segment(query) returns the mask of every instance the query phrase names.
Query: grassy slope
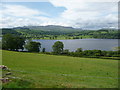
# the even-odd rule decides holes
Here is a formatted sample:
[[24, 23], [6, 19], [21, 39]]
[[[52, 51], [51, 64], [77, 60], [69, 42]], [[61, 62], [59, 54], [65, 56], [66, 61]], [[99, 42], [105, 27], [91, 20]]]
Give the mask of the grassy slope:
[[[116, 78], [118, 78], [118, 61], [116, 60], [97, 59], [81, 58], [73, 57], [49, 55], [32, 53], [13, 52], [11, 51], [3, 51], [3, 64], [6, 65], [13, 70], [17, 70], [15, 71], [13, 71], [13, 72], [15, 76], [30, 80], [32, 81], [32, 87], [47, 87], [65, 87], [69, 88], [73, 87], [86, 88], [112, 88], [117, 87], [118, 81]], [[15, 72], [17, 71], [18, 69], [18, 72]], [[22, 72], [19, 72], [20, 71]]]

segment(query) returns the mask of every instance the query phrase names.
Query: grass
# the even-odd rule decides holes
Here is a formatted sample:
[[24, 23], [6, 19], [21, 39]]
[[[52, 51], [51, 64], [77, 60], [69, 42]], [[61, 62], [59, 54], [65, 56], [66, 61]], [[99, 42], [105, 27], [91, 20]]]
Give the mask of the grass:
[[[3, 61], [3, 65], [5, 65], [12, 69], [13, 76], [19, 77], [26, 81], [27, 83], [30, 82], [30, 83], [29, 87], [38, 88], [117, 88], [118, 86], [118, 60], [99, 59], [85, 58], [81, 58], [64, 56], [46, 55], [45, 54], [31, 53], [16, 52], [10, 51], [2, 51]], [[5, 87], [9, 87], [9, 88], [13, 86], [15, 87], [18, 86], [19, 88], [19, 85], [15, 85], [15, 84], [19, 84], [13, 80], [7, 84], [3, 85]], [[20, 89], [22, 87], [21, 85]]]

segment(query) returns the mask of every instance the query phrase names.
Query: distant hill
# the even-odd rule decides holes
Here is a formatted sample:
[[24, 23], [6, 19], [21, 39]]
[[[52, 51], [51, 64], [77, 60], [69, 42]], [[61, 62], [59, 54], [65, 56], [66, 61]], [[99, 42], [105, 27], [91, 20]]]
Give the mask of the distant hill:
[[54, 25], [50, 25], [46, 26], [31, 26], [17, 27], [13, 29], [22, 29], [31, 30], [35, 30], [48, 31], [61, 32], [72, 32], [81, 31], [81, 29], [76, 29], [71, 27], [67, 27]]
[[28, 35], [29, 33], [30, 37], [32, 35], [38, 35], [36, 36], [41, 35], [61, 35], [66, 34], [73, 33], [81, 31], [80, 29], [76, 29], [71, 27], [67, 27], [54, 25], [49, 25], [47, 26], [26, 26], [20, 27], [8, 28], [4, 28], [0, 29], [1, 31], [2, 29], [2, 33], [0, 33], [0, 35], [9, 34], [7, 33], [11, 34], [22, 35], [20, 34], [24, 35]]
[[7, 28], [0, 29], [1, 31], [2, 29], [2, 33], [0, 33], [0, 37], [1, 36], [8, 33], [15, 35], [20, 35], [25, 37], [32, 38], [44, 39], [44, 38], [48, 39], [52, 39], [56, 37], [58, 38], [56, 39], [62, 39], [60, 38], [64, 39], [62, 38], [67, 39], [77, 39], [82, 38], [80, 39], [85, 38], [93, 38], [108, 39], [116, 39], [120, 38], [119, 35], [120, 37], [120, 32], [119, 32], [115, 29], [104, 28], [97, 30], [85, 30], [78, 28], [68, 27], [53, 25], [49, 25], [47, 26], [25, 26], [21, 27]]

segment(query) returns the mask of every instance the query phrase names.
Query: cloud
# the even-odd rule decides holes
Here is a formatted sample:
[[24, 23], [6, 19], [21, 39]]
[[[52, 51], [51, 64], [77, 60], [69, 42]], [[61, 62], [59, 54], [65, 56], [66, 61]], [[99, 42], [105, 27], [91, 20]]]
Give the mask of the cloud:
[[21, 5], [3, 5], [3, 9], [4, 9], [2, 12], [3, 15], [7, 15], [19, 17], [28, 17], [36, 15], [46, 15], [46, 13], [44, 13], [34, 9], [34, 10]]
[[0, 18], [1, 23], [0, 21], [0, 27], [14, 27], [21, 26], [36, 25], [40, 25], [44, 21], [46, 20], [47, 22], [48, 18], [46, 17], [43, 16], [46, 15], [44, 16], [49, 16], [48, 14], [35, 9], [32, 9], [25, 6], [20, 5], [16, 5], [2, 4], [2, 7], [0, 11], [1, 11], [0, 14], [1, 15]]
[[[48, 2], [50, 0], [0, 0], [3, 2]], [[118, 2], [120, 0], [79, 0], [77, 1], [88, 2]], [[67, 0], [65, 1], [69, 1], [71, 0]]]
[[96, 1], [96, 2], [91, 2], [91, 1], [95, 1], [95, 0], [83, 0], [85, 1], [81, 0], [63, 0], [61, 3], [61, 0], [48, 0], [56, 7], [65, 7], [66, 9], [61, 15], [59, 18], [64, 19], [64, 20], [69, 22], [68, 24], [71, 26], [75, 27], [86, 28], [93, 28], [93, 29], [105, 27], [114, 27], [114, 25], [117, 29], [117, 15], [118, 9], [117, 11], [118, 6], [117, 2], [107, 2], [107, 0], [104, 0], [104, 2], [98, 2], [97, 1], [97, 0]]
[[3, 5], [2, 10], [2, 20], [1, 18], [2, 22], [0, 25], [0, 27], [8, 27], [19, 26], [36, 25], [56, 25], [69, 26], [86, 29], [99, 29], [105, 27], [113, 27], [117, 28], [118, 24], [117, 22], [118, 18], [118, 14], [117, 16], [118, 11], [117, 8], [118, 8], [118, 4], [115, 2], [107, 2], [107, 0], [104, 0], [104, 2], [90, 2], [95, 0], [59, 0], [49, 0], [49, 4], [50, 3], [55, 7], [59, 7], [59, 8], [63, 7], [66, 8], [61, 14], [56, 17], [52, 18], [48, 17], [45, 16], [49, 16], [48, 14], [40, 11], [41, 10], [29, 8], [25, 6], [19, 5], [9, 5], [7, 4]]

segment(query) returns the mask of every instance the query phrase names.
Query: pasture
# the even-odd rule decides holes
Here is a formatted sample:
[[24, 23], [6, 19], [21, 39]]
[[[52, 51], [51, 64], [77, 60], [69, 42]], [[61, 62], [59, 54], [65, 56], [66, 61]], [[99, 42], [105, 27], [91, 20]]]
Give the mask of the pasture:
[[5, 84], [3, 84], [3, 87], [16, 88], [30, 88], [28, 87], [37, 88], [117, 88], [118, 86], [118, 60], [99, 59], [93, 58], [84, 58], [74, 57], [64, 56], [50, 55], [35, 53], [15, 52], [11, 51], [7, 51], [3, 50], [2, 53], [2, 63], [10, 68], [12, 73], [12, 76], [20, 78], [22, 80], [14, 80], [9, 82]]

